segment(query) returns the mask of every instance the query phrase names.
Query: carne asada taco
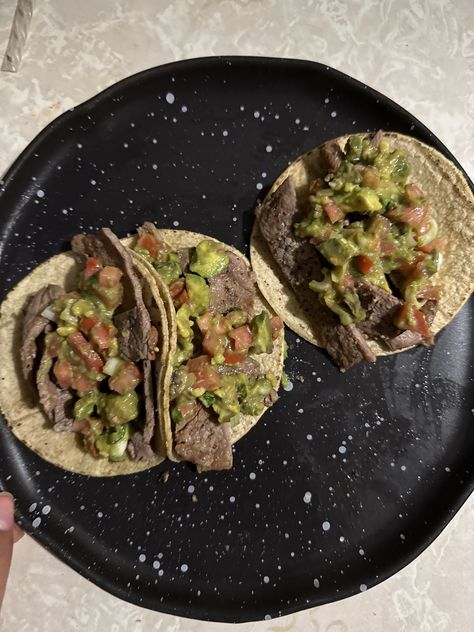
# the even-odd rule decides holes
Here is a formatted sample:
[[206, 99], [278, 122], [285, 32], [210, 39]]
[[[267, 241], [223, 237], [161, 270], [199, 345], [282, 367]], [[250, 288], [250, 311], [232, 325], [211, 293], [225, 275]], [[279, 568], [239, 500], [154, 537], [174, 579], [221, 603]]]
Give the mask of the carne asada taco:
[[435, 334], [453, 318], [467, 300], [474, 287], [474, 195], [460, 171], [440, 153], [413, 138], [399, 134], [378, 132], [374, 134], [346, 136], [333, 140], [299, 157], [276, 181], [262, 204], [258, 206], [251, 241], [251, 259], [260, 289], [277, 313], [290, 328], [310, 342], [325, 349], [343, 372], [362, 360], [375, 361], [376, 356], [396, 352], [417, 345], [432, 345]]
[[153, 224], [147, 223], [138, 231], [139, 235], [133, 246], [134, 250], [166, 284], [164, 299], [169, 317], [171, 362], [166, 376], [165, 403], [162, 419], [162, 431], [165, 438], [168, 457], [173, 460], [184, 460], [196, 464], [199, 470], [222, 470], [232, 467], [232, 445], [254, 426], [265, 410], [275, 402], [283, 368], [284, 344], [283, 323], [273, 313], [259, 293], [248, 260], [235, 249], [203, 235], [184, 231], [158, 230]]
[[65, 469], [86, 475], [103, 476], [133, 473], [156, 465], [163, 460], [157, 412], [162, 406], [162, 391], [165, 369], [169, 360], [169, 328], [165, 309], [155, 282], [141, 263], [133, 260], [129, 251], [109, 229], [104, 229], [97, 235], [77, 235], [72, 241], [72, 252], [53, 257], [35, 269], [10, 292], [1, 306], [0, 343], [4, 354], [0, 372], [0, 406], [9, 425], [17, 437], [46, 460]]

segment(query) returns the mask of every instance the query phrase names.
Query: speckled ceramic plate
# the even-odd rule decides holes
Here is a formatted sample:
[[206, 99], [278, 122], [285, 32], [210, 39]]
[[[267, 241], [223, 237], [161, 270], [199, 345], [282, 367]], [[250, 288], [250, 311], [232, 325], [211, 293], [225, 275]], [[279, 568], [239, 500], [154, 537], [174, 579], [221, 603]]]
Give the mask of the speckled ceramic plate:
[[[355, 368], [342, 376], [320, 350], [288, 334], [290, 353], [288, 368], [294, 386], [237, 446], [233, 471], [198, 475], [188, 465], [167, 463], [138, 475], [102, 480], [67, 473], [46, 463], [22, 445], [0, 423], [0, 481], [17, 497], [18, 517], [29, 533], [77, 571], [116, 596], [149, 608], [199, 619], [246, 621], [273, 617], [356, 594], [390, 576], [419, 554], [445, 526], [473, 489], [474, 440], [471, 336], [473, 308], [472, 300], [440, 335], [434, 349], [416, 349]], [[164, 227], [175, 227], [208, 233], [247, 252], [255, 204], [291, 159], [327, 139], [350, 132], [383, 128], [411, 134], [453, 158], [423, 125], [391, 101], [350, 78], [324, 66], [308, 62], [257, 58], [209, 58], [163, 66], [128, 78], [54, 121], [32, 142], [6, 175], [1, 193], [0, 288], [2, 295], [35, 265], [64, 248], [75, 233], [108, 225], [122, 235], [147, 218]], [[169, 482], [160, 483], [160, 473], [169, 470]]]

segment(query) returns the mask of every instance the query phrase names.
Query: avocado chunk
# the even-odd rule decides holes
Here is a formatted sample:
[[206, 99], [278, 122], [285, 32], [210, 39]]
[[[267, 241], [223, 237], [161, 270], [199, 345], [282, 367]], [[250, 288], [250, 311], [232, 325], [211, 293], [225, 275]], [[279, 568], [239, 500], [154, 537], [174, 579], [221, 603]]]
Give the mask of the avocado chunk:
[[75, 419], [80, 420], [86, 419], [92, 416], [95, 407], [98, 406], [100, 395], [98, 391], [92, 391], [77, 400], [74, 405], [74, 409], [73, 413]]
[[348, 200], [352, 211], [356, 211], [362, 213], [374, 213], [379, 211], [382, 209], [382, 205], [376, 192], [368, 187], [362, 187], [357, 191], [353, 191]]
[[271, 353], [273, 347], [272, 342], [272, 335], [270, 319], [267, 311], [264, 311], [257, 315], [252, 320], [250, 324], [253, 335], [253, 341], [249, 350], [256, 354], [263, 353]]
[[205, 278], [211, 278], [223, 272], [229, 263], [229, 258], [219, 243], [208, 240], [203, 240], [197, 245], [190, 264], [191, 271]]
[[139, 399], [136, 391], [130, 391], [122, 395], [117, 395], [113, 394], [107, 395], [104, 407], [104, 412], [108, 422], [114, 425], [119, 425], [133, 420], [139, 416]]
[[341, 236], [341, 237], [330, 239], [318, 245], [318, 249], [323, 256], [334, 266], [342, 266], [347, 261], [358, 254], [358, 248], [350, 241]]
[[178, 336], [181, 339], [186, 340], [190, 340], [193, 338], [192, 321], [190, 320], [191, 312], [191, 308], [189, 303], [185, 303], [180, 307], [176, 313], [176, 320]]
[[195, 274], [185, 274], [186, 288], [189, 298], [189, 303], [192, 316], [197, 316], [206, 310], [209, 305], [210, 297], [210, 290], [204, 278]]
[[179, 256], [175, 253], [169, 253], [166, 261], [157, 263], [153, 262], [154, 267], [166, 285], [170, 285], [174, 282], [178, 280], [181, 275], [181, 268], [179, 262]]

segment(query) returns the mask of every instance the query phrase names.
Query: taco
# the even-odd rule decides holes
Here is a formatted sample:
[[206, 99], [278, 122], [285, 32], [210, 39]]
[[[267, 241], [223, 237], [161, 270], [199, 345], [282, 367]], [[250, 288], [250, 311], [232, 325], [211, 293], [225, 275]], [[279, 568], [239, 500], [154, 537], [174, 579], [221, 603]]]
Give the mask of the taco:
[[343, 372], [364, 359], [373, 362], [377, 356], [400, 351], [418, 345], [432, 345], [435, 336], [460, 310], [474, 289], [474, 271], [470, 263], [474, 256], [474, 195], [460, 171], [439, 152], [415, 139], [401, 134], [379, 132], [340, 137], [300, 156], [277, 179], [262, 204], [258, 206], [251, 241], [251, 259], [260, 289], [282, 320], [301, 337], [326, 350]]
[[153, 224], [147, 223], [138, 230], [138, 237], [132, 245], [134, 256], [143, 259], [153, 274], [165, 283], [163, 298], [167, 311], [170, 328], [170, 362], [165, 381], [162, 433], [165, 439], [167, 456], [173, 460], [182, 460], [194, 463], [199, 471], [229, 469], [233, 463], [232, 445], [252, 428], [268, 407], [276, 401], [283, 368], [284, 344], [283, 324], [259, 294], [248, 260], [237, 250], [203, 235], [186, 231], [158, 230]]
[[46, 460], [65, 469], [86, 475], [103, 476], [132, 473], [151, 467], [164, 459], [157, 412], [162, 406], [162, 389], [165, 369], [169, 360], [169, 327], [162, 299], [156, 285], [143, 265], [131, 257], [129, 251], [109, 229], [105, 228], [97, 235], [78, 235], [72, 239], [72, 252], [54, 256], [35, 269], [10, 292], [1, 306], [0, 339], [4, 354], [0, 372], [0, 405], [7, 422], [17, 437]]

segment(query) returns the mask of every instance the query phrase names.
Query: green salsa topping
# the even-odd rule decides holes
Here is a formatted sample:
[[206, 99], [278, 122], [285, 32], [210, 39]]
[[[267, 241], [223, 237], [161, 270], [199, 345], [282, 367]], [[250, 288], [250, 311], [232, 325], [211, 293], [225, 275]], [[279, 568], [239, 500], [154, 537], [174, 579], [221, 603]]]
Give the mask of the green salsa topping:
[[118, 334], [113, 322], [114, 312], [122, 302], [123, 288], [121, 281], [122, 273], [117, 267], [103, 265], [98, 257], [89, 257], [77, 291], [65, 294], [55, 300], [48, 309], [48, 317], [56, 326], [55, 330], [46, 336], [46, 349], [49, 357], [48, 368], [51, 368], [59, 387], [71, 390], [75, 397], [73, 409], [74, 423], [73, 428], [83, 435], [85, 447], [93, 456], [107, 458], [111, 461], [119, 461], [127, 458], [126, 448], [132, 431], [132, 425], [139, 424], [142, 406], [137, 388], [143, 377], [137, 365], [119, 355]]
[[[176, 308], [177, 348], [173, 363], [174, 368], [170, 397], [170, 415], [176, 425], [193, 416], [200, 406], [214, 411], [219, 422], [238, 425], [242, 414], [259, 415], [266, 407], [265, 400], [277, 387], [277, 378], [272, 374], [262, 374], [252, 356], [263, 353], [272, 353], [273, 341], [283, 326], [277, 317], [271, 318], [265, 310], [254, 316], [239, 308], [232, 309], [226, 313], [218, 313], [210, 308], [211, 296], [208, 280], [225, 271], [230, 261], [222, 244], [209, 240], [202, 240], [191, 250], [189, 268], [191, 272], [181, 274], [168, 286]], [[135, 249], [142, 254], [146, 246], [146, 257], [160, 274], [159, 260], [179, 260], [180, 253], [172, 252], [156, 234], [142, 234]]]
[[429, 214], [427, 196], [414, 184], [408, 182], [411, 167], [405, 151], [395, 148], [384, 138], [377, 144], [371, 139], [356, 134], [348, 140], [338, 168], [323, 179], [315, 179], [309, 186], [309, 211], [302, 221], [294, 226], [296, 236], [309, 239], [321, 256], [323, 264], [320, 278], [311, 280], [310, 287], [317, 295], [320, 301], [335, 313], [344, 326], [367, 318], [356, 291], [358, 282], [368, 282], [392, 293], [396, 291], [405, 302], [394, 323], [402, 329], [414, 329], [426, 336], [429, 332], [421, 310], [426, 300], [437, 297], [437, 290], [430, 282], [430, 278], [438, 271], [443, 241], [439, 236], [436, 222]]

